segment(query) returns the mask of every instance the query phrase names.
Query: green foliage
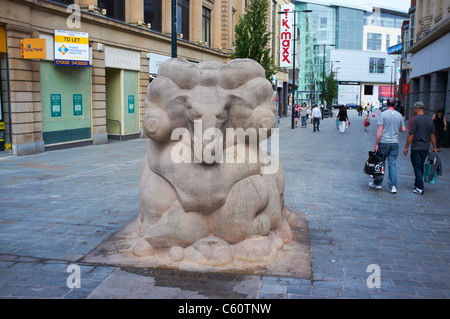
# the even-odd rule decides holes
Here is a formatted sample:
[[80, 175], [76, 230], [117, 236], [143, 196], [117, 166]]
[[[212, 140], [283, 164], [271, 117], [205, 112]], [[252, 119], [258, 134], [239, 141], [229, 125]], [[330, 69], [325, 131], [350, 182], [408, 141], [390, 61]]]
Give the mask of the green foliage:
[[336, 72], [331, 71], [325, 78], [325, 90], [324, 99], [325, 101], [327, 106], [330, 106], [335, 99], [337, 98], [338, 94], [338, 90], [336, 76]]
[[239, 18], [239, 21], [235, 28], [235, 36], [234, 51], [231, 55], [232, 59], [245, 58], [249, 58], [254, 60], [260, 64], [266, 70], [266, 78], [270, 81], [276, 72], [276, 69], [273, 64], [270, 47], [268, 46], [271, 34], [267, 31], [267, 13], [269, 9], [269, 1], [265, 0], [252, 0], [246, 14]]

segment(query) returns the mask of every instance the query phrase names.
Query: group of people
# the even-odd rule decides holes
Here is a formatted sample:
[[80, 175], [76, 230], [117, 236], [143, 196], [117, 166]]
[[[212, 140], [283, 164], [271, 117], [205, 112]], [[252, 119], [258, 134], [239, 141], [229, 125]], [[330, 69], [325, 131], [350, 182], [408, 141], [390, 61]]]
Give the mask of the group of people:
[[313, 130], [314, 132], [319, 131], [320, 120], [322, 117], [322, 113], [321, 109], [323, 109], [323, 107], [319, 108], [316, 104], [314, 107], [308, 106], [307, 107], [306, 103], [302, 103], [302, 105], [295, 104], [294, 111], [294, 126], [296, 129], [299, 119], [300, 118], [301, 118], [301, 122], [302, 128], [307, 128], [307, 122], [311, 116], [311, 121], [313, 124]]
[[[417, 102], [412, 106], [415, 116], [411, 119], [406, 144], [402, 153], [407, 156], [410, 150], [410, 159], [415, 175], [415, 180], [413, 193], [423, 195], [424, 193], [424, 165], [430, 149], [430, 144], [432, 144], [432, 152], [438, 153], [439, 148], [440, 138], [447, 129], [447, 123], [444, 114], [444, 110], [440, 110], [432, 117], [424, 114], [424, 103], [420, 102]], [[396, 110], [396, 105], [394, 100], [390, 98], [387, 102], [387, 110], [379, 114], [377, 122], [378, 126], [374, 151], [378, 152], [382, 156], [383, 166], [387, 160], [389, 168], [388, 181], [389, 191], [394, 194], [397, 192], [397, 185], [396, 162], [399, 152], [399, 132], [406, 132], [406, 127], [401, 113]], [[382, 189], [383, 175], [374, 177], [373, 182], [369, 182], [369, 187], [376, 189]]]

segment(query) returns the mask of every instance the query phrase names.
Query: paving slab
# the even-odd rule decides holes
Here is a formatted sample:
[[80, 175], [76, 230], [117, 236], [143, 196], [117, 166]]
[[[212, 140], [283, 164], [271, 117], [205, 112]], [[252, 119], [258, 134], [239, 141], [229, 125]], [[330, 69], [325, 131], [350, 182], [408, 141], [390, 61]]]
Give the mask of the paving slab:
[[[139, 213], [139, 176], [142, 159], [146, 151], [146, 140], [142, 139], [47, 152], [24, 157], [0, 156], [0, 298], [159, 298], [163, 296], [169, 298], [309, 299], [334, 298], [364, 299], [431, 298], [448, 299], [450, 295], [450, 232], [449, 228], [450, 186], [450, 148], [442, 148], [440, 154], [445, 171], [435, 184], [426, 184], [425, 194], [421, 196], [412, 193], [414, 175], [409, 158], [400, 154], [397, 161], [398, 194], [389, 194], [385, 180], [382, 190], [376, 191], [366, 186], [371, 179], [361, 171], [368, 152], [375, 146], [376, 126], [371, 124], [369, 132], [364, 133], [363, 120], [353, 110], [348, 113], [352, 124], [343, 135], [339, 133], [332, 118], [321, 121], [320, 132], [313, 132], [312, 127], [291, 129], [289, 117], [280, 121], [280, 158], [284, 168], [286, 181], [284, 201], [289, 208], [305, 217], [307, 221], [311, 276], [291, 276], [281, 273], [217, 273], [130, 266], [85, 259], [103, 243], [132, 223]], [[68, 288], [69, 265], [79, 265], [81, 270], [81, 288]], [[380, 287], [369, 288], [374, 265], [379, 267]], [[400, 149], [404, 146], [406, 134], [401, 134]]]

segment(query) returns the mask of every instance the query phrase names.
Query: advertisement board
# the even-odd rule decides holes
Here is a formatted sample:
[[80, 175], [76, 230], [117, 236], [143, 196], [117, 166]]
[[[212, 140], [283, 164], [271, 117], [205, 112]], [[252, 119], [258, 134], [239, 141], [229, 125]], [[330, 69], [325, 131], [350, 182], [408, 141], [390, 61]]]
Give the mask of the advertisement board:
[[59, 30], [55, 30], [54, 49], [54, 65], [89, 67], [89, 34], [85, 32], [71, 31]]
[[281, 18], [280, 19], [280, 67], [289, 68], [293, 68], [293, 49], [294, 41], [293, 43], [295, 33], [294, 32], [294, 13], [292, 13], [295, 9], [294, 4], [286, 4], [280, 6], [281, 10], [287, 13], [283, 14], [280, 14]]
[[46, 40], [44, 39], [21, 39], [21, 58], [24, 59], [45, 59], [46, 57]]

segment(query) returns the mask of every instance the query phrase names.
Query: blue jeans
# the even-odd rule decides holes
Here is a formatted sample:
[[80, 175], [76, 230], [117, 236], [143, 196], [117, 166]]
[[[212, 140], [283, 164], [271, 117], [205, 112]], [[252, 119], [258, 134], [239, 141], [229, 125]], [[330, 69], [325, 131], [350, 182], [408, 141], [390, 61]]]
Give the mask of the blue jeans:
[[307, 123], [306, 116], [301, 116], [301, 120], [302, 126], [307, 126]]
[[428, 154], [428, 151], [415, 150], [411, 150], [411, 162], [414, 170], [415, 176], [415, 182], [414, 186], [422, 190], [424, 189], [423, 175], [424, 171], [424, 164]]
[[[398, 156], [399, 151], [399, 147], [398, 143], [394, 143], [390, 144], [386, 143], [379, 143], [379, 152], [382, 156], [383, 164], [386, 169], [385, 164], [387, 158], [389, 168], [389, 172], [388, 183], [389, 187], [397, 186], [396, 165], [396, 160]], [[381, 185], [383, 181], [383, 176], [374, 179], [374, 185]], [[385, 168], [385, 173], [387, 172]]]

